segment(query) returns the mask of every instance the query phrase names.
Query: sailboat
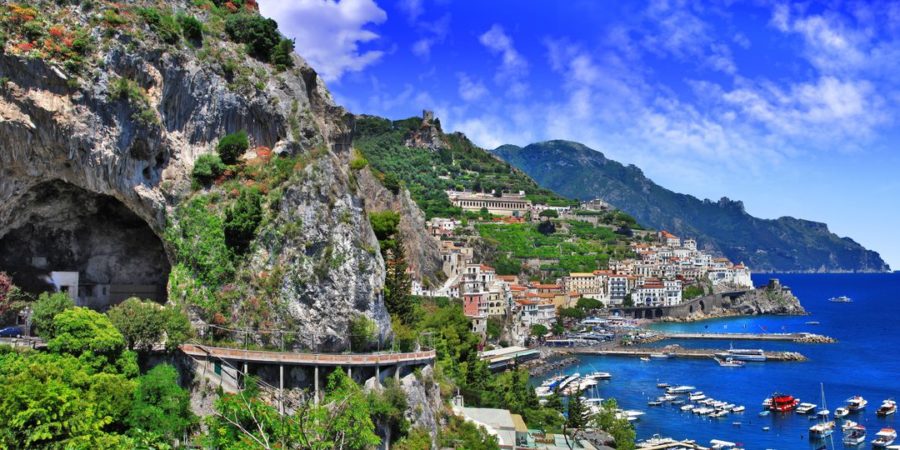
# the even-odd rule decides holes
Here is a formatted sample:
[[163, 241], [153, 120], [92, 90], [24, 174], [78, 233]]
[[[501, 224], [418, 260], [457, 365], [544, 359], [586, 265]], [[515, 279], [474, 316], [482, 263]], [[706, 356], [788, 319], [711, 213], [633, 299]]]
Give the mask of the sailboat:
[[821, 439], [831, 435], [833, 433], [835, 426], [835, 422], [828, 420], [828, 412], [825, 400], [824, 389], [824, 384], [821, 382], [822, 412], [825, 414], [818, 414], [820, 421], [809, 428], [810, 438], [815, 439]]

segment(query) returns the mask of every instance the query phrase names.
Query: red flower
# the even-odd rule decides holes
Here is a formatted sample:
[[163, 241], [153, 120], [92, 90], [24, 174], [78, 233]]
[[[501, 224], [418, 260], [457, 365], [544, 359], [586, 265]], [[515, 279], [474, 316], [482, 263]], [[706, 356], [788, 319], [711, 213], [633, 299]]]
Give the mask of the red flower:
[[52, 37], [57, 38], [64, 36], [65, 32], [65, 30], [60, 26], [54, 26], [49, 29], [49, 33]]
[[238, 11], [239, 8], [233, 3], [230, 1], [229, 1], [224, 4], [224, 5], [229, 11], [233, 13]]
[[16, 45], [17, 48], [22, 52], [29, 52], [34, 49], [35, 45], [29, 42], [23, 42]]

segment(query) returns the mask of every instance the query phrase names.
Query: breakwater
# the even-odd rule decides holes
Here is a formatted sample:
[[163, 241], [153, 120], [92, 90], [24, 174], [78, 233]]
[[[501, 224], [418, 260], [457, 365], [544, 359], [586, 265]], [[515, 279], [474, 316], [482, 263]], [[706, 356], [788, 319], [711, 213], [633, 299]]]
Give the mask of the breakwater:
[[[719, 349], [692, 349], [673, 347], [668, 347], [664, 349], [632, 348], [597, 348], [583, 347], [566, 350], [572, 354], [579, 355], [612, 356], [633, 357], [647, 357], [663, 353], [667, 354], [671, 358], [703, 358], [708, 359], [713, 358], [716, 354], [724, 351]], [[773, 352], [766, 352], [767, 361], [794, 362], [806, 361], [808, 359], [804, 355], [798, 352], [787, 352], [775, 351]]]

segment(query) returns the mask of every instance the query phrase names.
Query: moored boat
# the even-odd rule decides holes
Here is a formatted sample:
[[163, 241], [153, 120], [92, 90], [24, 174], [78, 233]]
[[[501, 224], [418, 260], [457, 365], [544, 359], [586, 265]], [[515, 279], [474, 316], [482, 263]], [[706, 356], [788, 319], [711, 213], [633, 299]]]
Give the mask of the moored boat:
[[745, 366], [744, 361], [734, 359], [733, 357], [729, 357], [725, 358], [714, 357], [713, 359], [718, 363], [720, 367], [741, 368]]
[[851, 420], [846, 420], [842, 425], [842, 430], [845, 432], [855, 427], [859, 426], [859, 424], [858, 423]]
[[740, 406], [736, 406], [730, 410], [734, 413], [740, 413], [745, 411], [745, 407], [742, 405], [738, 405]]
[[843, 444], [847, 446], [857, 446], [865, 443], [866, 437], [866, 428], [858, 425], [844, 431]]
[[896, 413], [897, 407], [896, 402], [892, 400], [888, 399], [889, 400], [884, 400], [882, 404], [876, 412], [877, 415], [881, 417], [885, 417]]
[[671, 356], [667, 353], [653, 353], [649, 355], [650, 360], [651, 359], [669, 359], [670, 357]]
[[777, 393], [772, 395], [771, 401], [768, 407], [771, 411], [778, 412], [789, 412], [794, 410], [798, 405], [800, 403], [798, 399], [790, 395]]
[[847, 296], [841, 296], [837, 297], [833, 297], [829, 299], [830, 302], [841, 303], [851, 303], [852, 299]]
[[757, 362], [763, 362], [767, 360], [764, 349], [736, 349], [732, 346], [725, 352], [721, 352], [714, 355], [720, 358], [726, 359], [730, 358], [734, 360]]
[[667, 388], [666, 393], [672, 395], [687, 394], [696, 389], [694, 386], [683, 385], [681, 386], [675, 386]]
[[659, 382], [661, 383], [657, 383], [657, 388], [665, 389], [671, 386], [669, 384], [664, 382]]
[[814, 411], [817, 406], [816, 404], [808, 403], [800, 403], [796, 408], [796, 412], [799, 414], [808, 414]]
[[847, 408], [843, 407], [837, 407], [835, 411], [835, 418], [837, 419], [841, 419], [845, 417], [849, 414], [849, 410]]
[[867, 406], [868, 402], [861, 396], [857, 395], [857, 396], [852, 397], [847, 400], [847, 408], [850, 413], [856, 413], [862, 410]]
[[896, 440], [897, 436], [896, 431], [892, 428], [887, 427], [882, 429], [876, 434], [876, 438], [872, 442], [873, 448], [885, 448], [890, 445]]

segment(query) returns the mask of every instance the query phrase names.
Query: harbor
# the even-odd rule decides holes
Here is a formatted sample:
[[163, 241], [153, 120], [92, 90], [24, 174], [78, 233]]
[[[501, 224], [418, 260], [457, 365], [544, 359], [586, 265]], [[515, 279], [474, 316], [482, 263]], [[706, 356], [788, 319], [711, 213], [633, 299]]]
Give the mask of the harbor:
[[[600, 348], [584, 347], [561, 350], [557, 349], [557, 352], [577, 355], [610, 356], [640, 358], [646, 358], [652, 361], [657, 360], [673, 358], [710, 359], [727, 354], [727, 350], [717, 349], [708, 349], [684, 348], [672, 346], [664, 349], [644, 348], [624, 348], [620, 347], [606, 348]], [[765, 361], [786, 362], [800, 362], [805, 361], [809, 358], [798, 352], [790, 351], [767, 351], [765, 355]]]
[[661, 333], [662, 340], [668, 339], [691, 340], [717, 340], [740, 341], [778, 341], [802, 343], [836, 343], [835, 339], [830, 337], [812, 333], [801, 332], [799, 333]]

